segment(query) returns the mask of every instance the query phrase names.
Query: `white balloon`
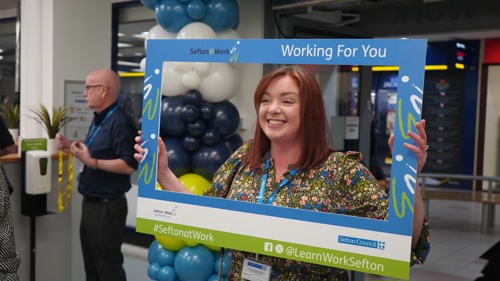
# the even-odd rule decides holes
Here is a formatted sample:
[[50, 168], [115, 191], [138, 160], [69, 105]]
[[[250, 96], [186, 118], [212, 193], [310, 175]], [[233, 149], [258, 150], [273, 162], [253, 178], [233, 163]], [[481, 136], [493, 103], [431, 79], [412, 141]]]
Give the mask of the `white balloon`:
[[217, 32], [216, 34], [216, 38], [219, 39], [239, 39], [240, 37], [237, 31], [231, 28], [230, 28], [226, 30], [221, 32]]
[[184, 73], [184, 75], [182, 77], [182, 84], [186, 87], [190, 89], [196, 89], [199, 87], [201, 79], [197, 73], [191, 70]]
[[192, 69], [194, 63], [192, 62], [174, 62], [174, 67], [179, 71], [183, 73]]
[[210, 102], [220, 102], [224, 100], [229, 99], [233, 94], [239, 84], [239, 78], [236, 72], [229, 64], [225, 63], [212, 63], [210, 73], [206, 77], [202, 78], [200, 85], [199, 90], [204, 100]]
[[145, 72], [146, 61], [146, 57], [145, 57], [141, 60], [140, 65], [140, 70], [143, 72]]
[[188, 24], [181, 29], [178, 33], [177, 35], [177, 39], [214, 39], [216, 36], [215, 32], [211, 27], [204, 23], [198, 22], [193, 22], [189, 24]]
[[159, 25], [154, 25], [149, 31], [145, 41], [144, 42], [145, 49], [147, 49], [147, 41], [150, 39], [176, 39], [177, 35], [178, 34], [168, 32]]
[[211, 63], [207, 62], [195, 62], [193, 66], [193, 70], [200, 75], [204, 76], [208, 74], [210, 72], [211, 68]]
[[174, 67], [174, 63], [170, 62], [164, 62], [162, 70], [162, 96], [174, 96], [184, 94], [190, 89], [182, 84], [182, 77], [184, 73], [179, 71]]

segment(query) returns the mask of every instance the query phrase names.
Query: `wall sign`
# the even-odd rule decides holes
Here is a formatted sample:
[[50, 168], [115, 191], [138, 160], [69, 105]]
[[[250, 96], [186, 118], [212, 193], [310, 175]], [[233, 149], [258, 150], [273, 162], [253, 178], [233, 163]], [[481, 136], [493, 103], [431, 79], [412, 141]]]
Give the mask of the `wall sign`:
[[65, 107], [73, 107], [74, 109], [70, 116], [73, 120], [64, 126], [64, 136], [71, 140], [76, 141], [84, 141], [88, 132], [88, 128], [89, 128], [94, 116], [93, 113], [94, 111], [87, 106], [83, 93], [85, 89], [85, 81], [77, 81], [65, 80], [64, 83]]

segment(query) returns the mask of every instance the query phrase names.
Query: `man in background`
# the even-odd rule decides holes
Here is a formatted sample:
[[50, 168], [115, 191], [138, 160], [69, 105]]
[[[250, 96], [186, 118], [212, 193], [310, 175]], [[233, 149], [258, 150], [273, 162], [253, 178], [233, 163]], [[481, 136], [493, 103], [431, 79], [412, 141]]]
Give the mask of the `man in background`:
[[78, 191], [83, 195], [82, 214], [80, 225], [80, 237], [87, 281], [122, 281], [127, 279], [123, 267], [124, 260], [121, 248], [128, 209], [125, 194], [131, 187], [130, 175], [137, 169], [138, 164], [134, 157], [134, 139], [137, 134], [137, 129], [131, 117], [117, 103], [120, 87], [120, 80], [116, 73], [111, 70], [104, 69], [92, 72], [87, 77], [83, 95], [89, 108], [94, 109], [94, 119], [89, 129], [85, 142], [76, 141], [72, 142], [59, 134], [55, 137], [58, 148], [66, 152], [71, 151], [80, 162]]

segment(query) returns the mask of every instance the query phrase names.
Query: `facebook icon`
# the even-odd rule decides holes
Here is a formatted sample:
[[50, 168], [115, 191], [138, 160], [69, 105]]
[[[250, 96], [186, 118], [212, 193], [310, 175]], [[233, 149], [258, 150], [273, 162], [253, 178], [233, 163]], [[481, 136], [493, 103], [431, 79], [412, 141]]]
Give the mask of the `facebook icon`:
[[272, 252], [273, 250], [273, 244], [269, 242], [265, 242], [264, 245], [264, 251], [268, 252]]

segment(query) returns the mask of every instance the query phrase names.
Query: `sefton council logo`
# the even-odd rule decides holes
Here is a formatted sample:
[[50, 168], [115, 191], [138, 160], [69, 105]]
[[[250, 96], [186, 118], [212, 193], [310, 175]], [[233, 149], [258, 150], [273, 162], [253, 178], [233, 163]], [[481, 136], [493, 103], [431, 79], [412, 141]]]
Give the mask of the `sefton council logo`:
[[191, 48], [190, 50], [190, 54], [193, 55], [223, 55], [230, 56], [229, 61], [232, 62], [236, 62], [238, 58], [239, 54], [238, 48], [237, 47], [240, 43], [240, 41], [236, 41], [234, 45], [231, 49], [227, 48], [210, 48], [206, 49], [198, 48]]
[[385, 250], [385, 243], [384, 241], [380, 241], [365, 239], [354, 237], [345, 236], [339, 235], [338, 238], [338, 243], [344, 244], [348, 244], [358, 246], [372, 248], [381, 250]]

